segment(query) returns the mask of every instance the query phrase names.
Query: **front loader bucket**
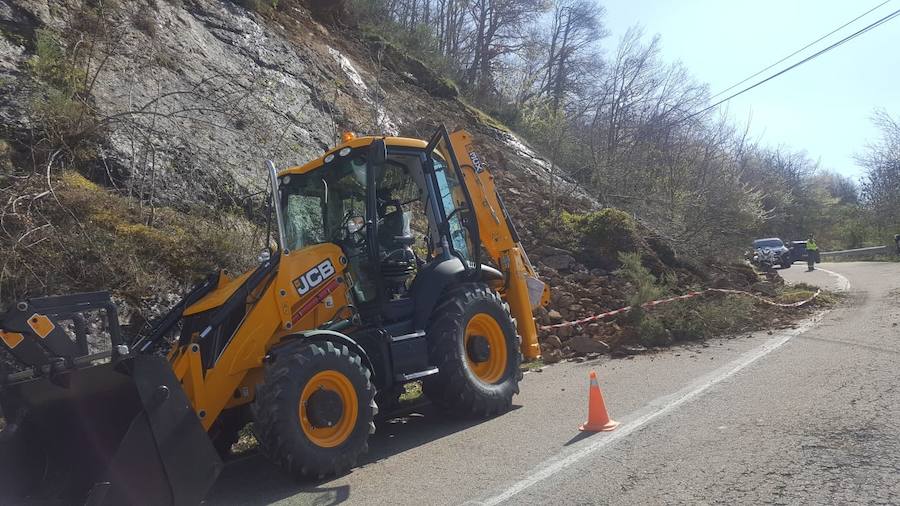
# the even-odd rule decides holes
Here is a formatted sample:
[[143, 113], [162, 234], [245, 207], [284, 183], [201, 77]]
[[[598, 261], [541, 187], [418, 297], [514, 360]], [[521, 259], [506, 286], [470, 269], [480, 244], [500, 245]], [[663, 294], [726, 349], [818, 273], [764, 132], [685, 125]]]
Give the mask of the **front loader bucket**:
[[0, 504], [40, 504], [141, 505], [198, 504], [212, 485], [221, 469], [222, 463], [166, 359], [156, 355], [139, 355], [114, 359], [109, 363], [62, 371], [4, 385], [0, 390], [0, 407], [7, 421], [7, 427], [0, 432]]

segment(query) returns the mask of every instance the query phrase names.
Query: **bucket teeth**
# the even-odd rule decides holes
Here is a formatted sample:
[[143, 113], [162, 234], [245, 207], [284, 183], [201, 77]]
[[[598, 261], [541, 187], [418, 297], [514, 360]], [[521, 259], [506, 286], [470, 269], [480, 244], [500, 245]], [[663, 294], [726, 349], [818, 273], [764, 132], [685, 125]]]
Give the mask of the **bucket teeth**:
[[374, 423], [375, 422], [369, 422], [369, 433], [370, 435], [375, 433], [376, 431], [376, 427]]

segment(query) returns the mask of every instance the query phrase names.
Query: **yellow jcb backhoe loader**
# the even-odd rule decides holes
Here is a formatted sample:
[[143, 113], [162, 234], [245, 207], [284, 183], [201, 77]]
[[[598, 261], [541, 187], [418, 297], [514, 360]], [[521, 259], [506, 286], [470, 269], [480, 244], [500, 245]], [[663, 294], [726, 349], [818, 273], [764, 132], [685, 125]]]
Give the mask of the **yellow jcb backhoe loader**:
[[[22, 370], [0, 374], [0, 406], [7, 425], [0, 433], [0, 504], [52, 500], [68, 504], [195, 504], [201, 501], [222, 468], [221, 454], [233, 445], [239, 429], [250, 420], [263, 452], [297, 478], [317, 478], [349, 470], [365, 450], [379, 410], [389, 411], [407, 382], [421, 381], [428, 400], [453, 415], [484, 417], [506, 412], [518, 390], [520, 359], [540, 356], [532, 309], [548, 301], [549, 292], [531, 266], [488, 171], [465, 130], [449, 134], [442, 127], [429, 142], [407, 138], [346, 136], [343, 143], [313, 162], [279, 171], [268, 161], [278, 247], [267, 249], [256, 268], [237, 277], [219, 271], [198, 285], [145, 335], [128, 342], [121, 336], [115, 307], [106, 292], [30, 299], [19, 303], [0, 319], [0, 347], [22, 364]], [[111, 345], [107, 351], [92, 353], [98, 318]], [[417, 239], [410, 224], [413, 219], [426, 231]]]

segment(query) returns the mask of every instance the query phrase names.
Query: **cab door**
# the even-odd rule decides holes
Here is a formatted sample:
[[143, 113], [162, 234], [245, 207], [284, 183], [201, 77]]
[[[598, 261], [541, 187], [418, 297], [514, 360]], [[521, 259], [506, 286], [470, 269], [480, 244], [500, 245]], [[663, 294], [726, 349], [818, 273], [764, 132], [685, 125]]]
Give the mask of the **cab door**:
[[447, 130], [442, 126], [432, 137], [426, 149], [426, 158], [431, 167], [430, 174], [434, 196], [433, 202], [438, 211], [435, 217], [439, 222], [437, 227], [441, 235], [441, 244], [437, 245], [452, 256], [459, 259], [467, 271], [471, 271], [473, 276], [480, 272], [480, 241], [478, 228], [475, 220], [472, 201], [458, 162], [455, 156]]

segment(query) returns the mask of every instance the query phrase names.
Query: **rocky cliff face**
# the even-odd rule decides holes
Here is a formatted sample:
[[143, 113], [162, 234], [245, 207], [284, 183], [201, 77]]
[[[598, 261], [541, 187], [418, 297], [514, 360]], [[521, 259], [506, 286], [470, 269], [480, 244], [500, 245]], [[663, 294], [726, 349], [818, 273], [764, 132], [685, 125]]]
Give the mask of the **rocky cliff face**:
[[548, 168], [519, 139], [473, 121], [473, 112], [451, 96], [456, 93], [422, 65], [389, 45], [349, 32], [334, 33], [299, 5], [264, 15], [227, 0], [143, 1], [117, 2], [100, 14], [90, 1], [0, 0], [0, 20], [6, 36], [0, 38], [0, 71], [4, 72], [4, 98], [0, 103], [0, 113], [8, 126], [5, 136], [23, 138], [33, 119], [27, 108], [33, 88], [26, 61], [34, 54], [35, 31], [44, 30], [71, 38], [72, 28], [86, 30], [76, 36], [98, 39], [85, 42], [98, 47], [87, 63], [90, 85], [86, 91], [103, 131], [99, 160], [115, 182], [132, 183], [153, 176], [160, 189], [154, 196], [162, 202], [179, 204], [206, 203], [261, 186], [263, 160], [271, 158], [280, 166], [303, 163], [335, 144], [342, 130], [426, 137], [439, 123], [470, 128], [478, 123], [483, 138], [496, 151], [505, 151], [504, 165], [511, 163], [518, 172], [541, 176]]

